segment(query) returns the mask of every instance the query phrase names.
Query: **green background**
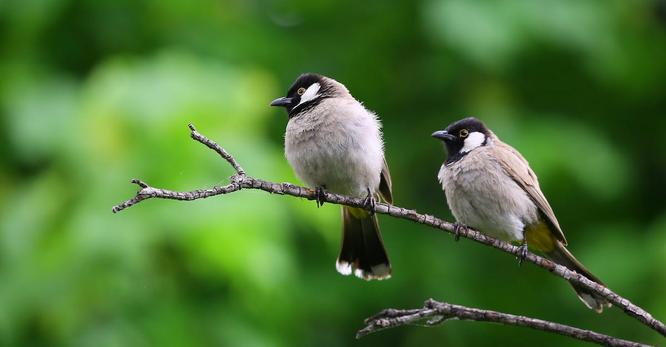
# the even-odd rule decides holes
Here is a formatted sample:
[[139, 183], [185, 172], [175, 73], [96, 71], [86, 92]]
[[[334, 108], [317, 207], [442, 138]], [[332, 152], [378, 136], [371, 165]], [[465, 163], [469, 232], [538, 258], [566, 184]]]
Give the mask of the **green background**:
[[393, 263], [393, 279], [369, 283], [337, 274], [334, 265], [340, 240], [339, 207], [329, 204], [317, 210], [314, 202], [250, 191], [194, 202], [151, 200], [116, 215], [110, 208], [137, 192], [128, 180], [136, 176], [155, 186], [185, 190], [225, 184], [233, 170], [212, 152], [188, 138], [188, 122], [232, 152], [251, 175], [268, 180], [298, 183], [282, 153], [285, 112], [268, 106], [301, 72], [319, 72], [339, 80], [383, 120], [387, 158], [393, 175], [395, 203], [451, 220], [436, 174], [446, 153], [429, 134], [469, 114], [484, 120], [505, 141], [518, 148], [531, 163], [577, 257], [614, 290], [662, 319], [666, 319], [666, 39], [666, 3], [662, 1], [474, 1], [452, 0], [398, 1], [262, 1], [0, 0], [0, 346], [452, 346], [507, 345], [571, 346], [577, 343], [567, 338], [522, 328], [453, 321], [436, 328], [403, 327], [354, 340], [364, 318], [386, 307], [418, 307], [429, 297], [453, 303], [552, 320], [642, 342], [664, 344], [666, 340], [613, 307], [600, 316], [585, 308], [564, 281], [528, 263], [520, 268], [510, 255], [415, 224], [380, 216], [385, 242]]

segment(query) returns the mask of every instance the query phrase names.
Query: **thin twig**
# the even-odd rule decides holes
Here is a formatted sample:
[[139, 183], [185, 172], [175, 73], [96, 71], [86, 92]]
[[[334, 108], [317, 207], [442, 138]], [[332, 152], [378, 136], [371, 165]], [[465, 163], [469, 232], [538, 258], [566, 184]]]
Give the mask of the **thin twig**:
[[428, 319], [425, 324], [429, 326], [440, 324], [452, 319], [492, 322], [508, 325], [520, 326], [554, 333], [585, 341], [591, 342], [607, 346], [629, 347], [648, 346], [644, 344], [617, 338], [592, 331], [552, 322], [539, 319], [493, 311], [473, 308], [441, 302], [430, 299], [425, 303], [423, 308], [406, 310], [388, 309], [381, 312], [365, 321], [366, 326], [357, 332], [356, 338], [360, 338], [385, 329], [412, 324]]
[[[193, 126], [189, 125], [192, 138], [214, 150], [232, 166], [237, 173], [231, 177], [231, 183], [224, 186], [186, 192], [178, 192], [152, 187], [136, 179], [131, 181], [141, 188], [134, 197], [113, 207], [112, 211], [115, 213], [151, 198], [182, 200], [188, 201], [231, 193], [245, 188], [262, 190], [274, 194], [288, 195], [312, 200], [316, 200], [316, 192], [312, 189], [298, 186], [288, 183], [277, 183], [266, 181], [248, 176], [232, 156], [216, 143], [197, 132]], [[567, 268], [530, 252], [524, 259], [554, 274], [591, 291], [603, 297], [629, 315], [662, 335], [666, 337], [666, 325], [653, 317], [650, 313], [602, 285], [598, 284]], [[423, 224], [455, 235], [454, 225], [431, 215], [421, 214], [413, 210], [378, 202], [375, 206], [374, 212]], [[520, 256], [520, 248], [503, 241], [490, 237], [470, 228], [459, 230], [459, 235], [482, 244], [493, 247], [515, 256]], [[330, 203], [368, 209], [363, 199], [325, 192], [323, 197], [325, 201]]]
[[245, 175], [245, 171], [243, 169], [238, 163], [233, 156], [232, 156], [223, 148], [213, 141], [204, 136], [197, 131], [193, 124], [189, 124], [188, 126], [191, 131], [191, 137], [195, 140], [205, 145], [216, 152], [232, 166], [238, 175]]

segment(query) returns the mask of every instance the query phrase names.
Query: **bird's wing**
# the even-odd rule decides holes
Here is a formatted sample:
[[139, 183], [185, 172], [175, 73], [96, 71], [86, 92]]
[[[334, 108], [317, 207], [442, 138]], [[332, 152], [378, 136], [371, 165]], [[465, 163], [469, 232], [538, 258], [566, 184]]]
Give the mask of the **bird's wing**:
[[386, 159], [384, 159], [383, 167], [381, 173], [379, 189], [379, 192], [384, 200], [391, 205], [393, 203], [392, 190], [392, 182]]
[[537, 177], [530, 167], [526, 159], [516, 150], [512, 147], [496, 139], [495, 147], [498, 161], [507, 174], [523, 189], [537, 206], [550, 225], [555, 237], [565, 245], [567, 245], [566, 239], [551, 207], [540, 189]]

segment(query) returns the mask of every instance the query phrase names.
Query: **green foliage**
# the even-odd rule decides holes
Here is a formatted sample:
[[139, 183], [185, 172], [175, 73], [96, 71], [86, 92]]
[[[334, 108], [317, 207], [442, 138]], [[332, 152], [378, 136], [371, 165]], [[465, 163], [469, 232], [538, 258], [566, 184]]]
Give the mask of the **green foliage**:
[[454, 321], [437, 328], [401, 328], [354, 341], [353, 336], [364, 318], [385, 307], [417, 307], [427, 298], [533, 316], [649, 343], [664, 343], [658, 336], [614, 309], [599, 316], [584, 308], [565, 282], [529, 265], [520, 267], [504, 254], [412, 224], [380, 217], [385, 239], [395, 270], [391, 281], [367, 282], [338, 275], [333, 267], [339, 241], [339, 207], [248, 191], [198, 202], [149, 201], [114, 216], [110, 206], [135, 194], [128, 180], [137, 176], [156, 186], [185, 190], [223, 184], [232, 173], [227, 164], [189, 138], [186, 124], [192, 123], [235, 155], [250, 174], [270, 180], [297, 182], [282, 154], [282, 134], [287, 120], [283, 111], [267, 107], [271, 99], [282, 95], [299, 72], [316, 71], [340, 80], [383, 119], [388, 160], [393, 176], [397, 204], [451, 219], [435, 176], [445, 154], [429, 134], [466, 115], [479, 117], [530, 160], [578, 258], [613, 289], [666, 320], [666, 208], [664, 204], [666, 168], [666, 22], [663, 1], [490, 1], [430, 0], [410, 2], [292, 1], [56, 1], [0, 1], [0, 312], [0, 346], [204, 346], [489, 345], [574, 345], [571, 340], [524, 329]]

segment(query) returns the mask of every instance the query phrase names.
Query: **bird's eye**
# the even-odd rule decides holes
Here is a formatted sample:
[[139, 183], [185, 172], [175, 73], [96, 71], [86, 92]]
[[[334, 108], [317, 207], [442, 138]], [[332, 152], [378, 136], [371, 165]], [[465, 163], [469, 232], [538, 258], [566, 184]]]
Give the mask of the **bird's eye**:
[[301, 96], [305, 93], [306, 89], [302, 87], [301, 87], [297, 90], [297, 94], [300, 96]]
[[461, 138], [465, 138], [469, 135], [469, 131], [466, 129], [461, 129], [459, 132], [459, 137]]

